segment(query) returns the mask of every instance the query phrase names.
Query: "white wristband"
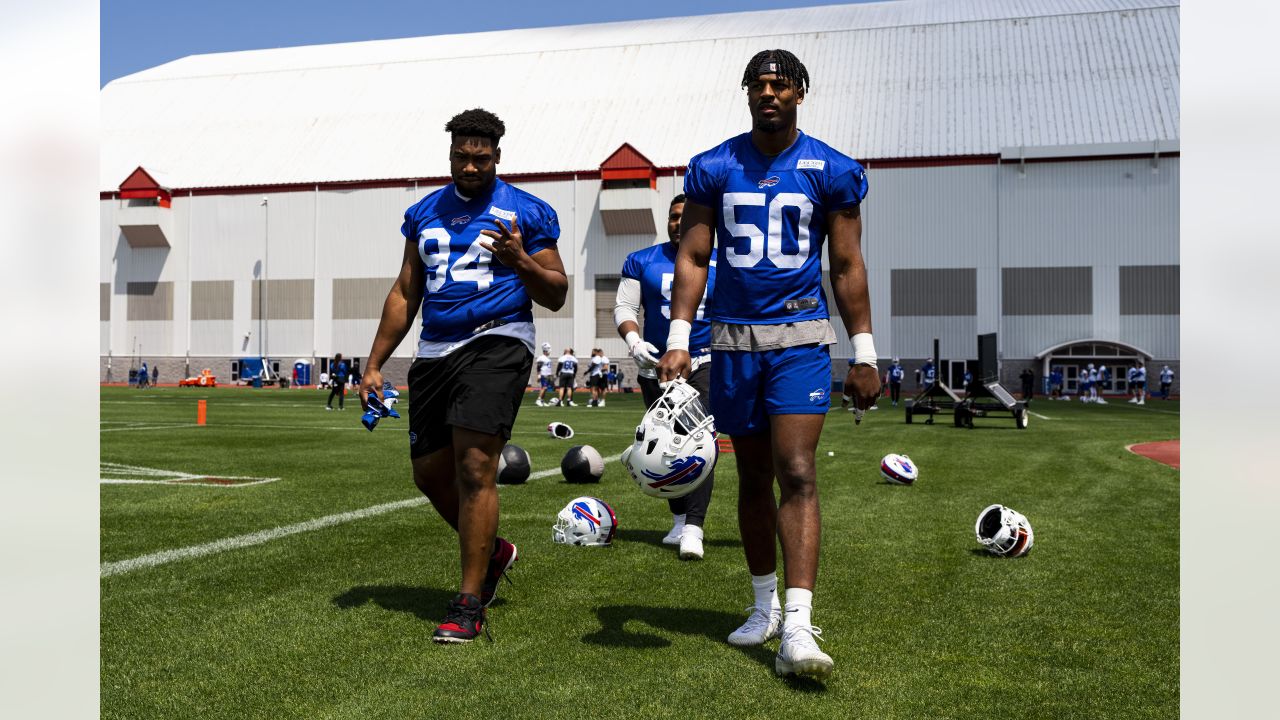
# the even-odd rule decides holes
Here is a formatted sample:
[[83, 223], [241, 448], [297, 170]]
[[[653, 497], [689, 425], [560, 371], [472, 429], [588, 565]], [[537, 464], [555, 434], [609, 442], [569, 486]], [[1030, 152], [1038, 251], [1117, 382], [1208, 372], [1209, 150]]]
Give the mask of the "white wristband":
[[641, 341], [640, 335], [635, 331], [631, 331], [625, 334], [624, 341], [629, 350], [635, 346], [635, 344]]
[[874, 344], [873, 338], [871, 333], [856, 333], [851, 338], [854, 351], [854, 360], [856, 365], [865, 365], [876, 366], [878, 360]]
[[670, 322], [667, 344], [667, 350], [681, 350], [688, 351], [689, 347], [689, 340], [691, 329], [691, 323], [687, 321], [673, 318]]

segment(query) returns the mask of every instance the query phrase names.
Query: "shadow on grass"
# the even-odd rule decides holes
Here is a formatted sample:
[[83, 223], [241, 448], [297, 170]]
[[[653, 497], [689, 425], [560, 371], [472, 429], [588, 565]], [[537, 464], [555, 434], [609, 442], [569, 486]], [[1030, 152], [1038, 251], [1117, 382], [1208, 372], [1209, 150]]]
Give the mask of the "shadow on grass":
[[[455, 595], [454, 591], [430, 588], [403, 586], [357, 586], [333, 598], [332, 602], [341, 609], [350, 609], [362, 606], [371, 602], [386, 610], [411, 613], [419, 619], [436, 623], [443, 617], [448, 603]], [[494, 605], [502, 604], [502, 597], [494, 599]]]
[[[641, 530], [624, 528], [619, 531], [617, 538], [617, 542], [638, 542], [675, 549], [675, 546], [664, 546], [661, 539], [666, 536], [667, 530]], [[704, 545], [714, 547], [741, 547], [741, 541], [736, 539], [722, 538], [705, 538]]]
[[[633, 621], [664, 631], [703, 637], [718, 644], [725, 643], [728, 635], [746, 619], [741, 614], [699, 609], [656, 607], [637, 605], [611, 605], [594, 609], [601, 623], [601, 629], [583, 636], [583, 642], [598, 645], [645, 649], [669, 648], [671, 641], [661, 636], [638, 629], [627, 629], [627, 623]], [[776, 649], [771, 642], [769, 646], [741, 647], [736, 648], [773, 672]], [[825, 692], [826, 687], [824, 683], [808, 678], [790, 676], [783, 679], [790, 688], [806, 692]]]

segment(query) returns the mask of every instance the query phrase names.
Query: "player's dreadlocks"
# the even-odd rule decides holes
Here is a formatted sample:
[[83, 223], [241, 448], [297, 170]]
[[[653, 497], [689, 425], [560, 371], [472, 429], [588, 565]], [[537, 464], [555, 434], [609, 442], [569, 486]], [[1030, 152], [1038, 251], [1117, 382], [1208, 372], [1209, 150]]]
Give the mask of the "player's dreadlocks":
[[[788, 51], [780, 49], [763, 50], [753, 56], [746, 66], [743, 77], [741, 86], [745, 88], [760, 75], [772, 72], [780, 77], [786, 78], [796, 85], [802, 92], [807, 92], [809, 81], [808, 71], [804, 65], [795, 55]], [[773, 63], [773, 68], [766, 64]]]
[[476, 108], [464, 111], [456, 115], [447, 122], [444, 129], [454, 138], [461, 136], [486, 137], [490, 139], [495, 147], [499, 144], [499, 140], [505, 133], [505, 124], [494, 114], [484, 109]]

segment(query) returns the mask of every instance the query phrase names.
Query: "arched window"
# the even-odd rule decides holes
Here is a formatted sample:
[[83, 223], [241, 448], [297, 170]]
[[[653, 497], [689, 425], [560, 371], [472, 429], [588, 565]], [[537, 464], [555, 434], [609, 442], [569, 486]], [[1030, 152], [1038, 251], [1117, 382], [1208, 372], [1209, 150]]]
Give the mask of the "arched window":
[[1151, 361], [1152, 355], [1138, 347], [1116, 341], [1095, 339], [1072, 341], [1047, 348], [1035, 356], [1042, 362], [1041, 375], [1047, 377], [1054, 368], [1061, 368], [1064, 378], [1064, 392], [1069, 394], [1078, 392], [1081, 370], [1087, 370], [1090, 363], [1100, 370], [1105, 366], [1109, 371], [1109, 379], [1100, 380], [1101, 392], [1127, 392], [1127, 369], [1140, 361], [1147, 363]]

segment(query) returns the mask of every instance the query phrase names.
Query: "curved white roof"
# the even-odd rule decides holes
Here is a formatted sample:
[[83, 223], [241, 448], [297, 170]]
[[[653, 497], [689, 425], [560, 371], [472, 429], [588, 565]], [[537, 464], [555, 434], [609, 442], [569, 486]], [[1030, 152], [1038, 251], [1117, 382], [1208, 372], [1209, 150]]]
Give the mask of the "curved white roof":
[[901, 0], [890, 2], [402, 39], [191, 56], [113, 81], [102, 90], [101, 190], [113, 190], [136, 166], [163, 168], [173, 188], [187, 188], [433, 177], [446, 175], [443, 125], [455, 112], [480, 105], [499, 114], [507, 124], [502, 171], [507, 174], [593, 170], [625, 141], [662, 167], [682, 167], [690, 156], [750, 127], [739, 80], [747, 59], [761, 48], [782, 47], [794, 51], [810, 70], [813, 85], [800, 114], [801, 129], [858, 158], [871, 159], [997, 154], [1003, 147], [1085, 145], [1178, 140], [1179, 130], [1179, 4], [1174, 0]]

